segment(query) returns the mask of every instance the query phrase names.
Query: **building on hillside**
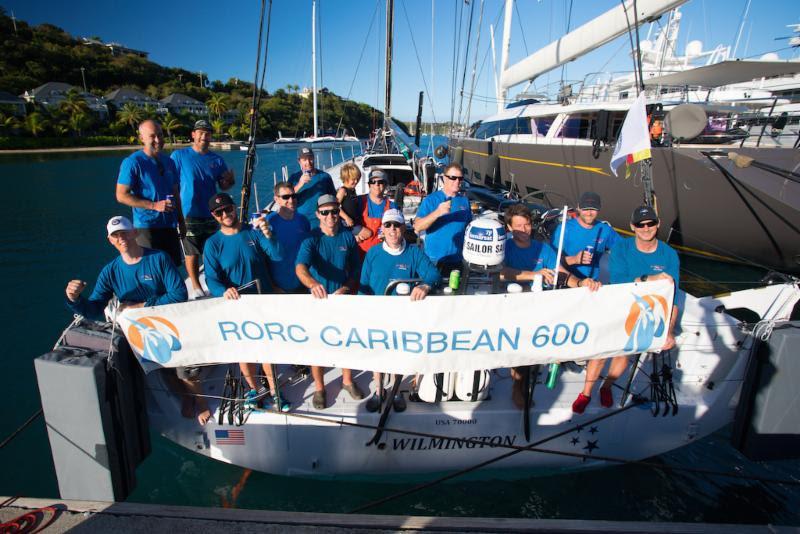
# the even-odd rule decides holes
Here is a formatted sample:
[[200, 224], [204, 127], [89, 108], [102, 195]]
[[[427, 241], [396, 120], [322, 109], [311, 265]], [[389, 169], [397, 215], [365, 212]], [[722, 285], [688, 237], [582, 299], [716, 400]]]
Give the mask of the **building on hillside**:
[[106, 43], [98, 39], [82, 37], [81, 39], [84, 45], [93, 46], [101, 46], [110, 50], [113, 55], [130, 54], [146, 59], [150, 53], [147, 52], [130, 48], [124, 46], [119, 43]]
[[305, 87], [298, 93], [300, 97], [305, 98], [307, 98], [312, 95], [312, 91], [309, 87]]
[[208, 108], [203, 102], [183, 94], [179, 93], [173, 93], [160, 100], [161, 105], [166, 108], [172, 113], [177, 114], [190, 113], [188, 114], [208, 116]]
[[26, 114], [25, 99], [4, 91], [0, 91], [0, 112], [23, 118]]
[[101, 120], [106, 120], [108, 117], [108, 107], [104, 99], [90, 93], [82, 91], [79, 87], [69, 84], [61, 82], [48, 82], [34, 89], [26, 91], [21, 97], [27, 102], [32, 104], [49, 108], [56, 108], [66, 99], [69, 92], [75, 90], [86, 102], [89, 110], [98, 115]]
[[164, 115], [169, 111], [159, 101], [147, 95], [129, 87], [123, 87], [105, 95], [105, 99], [106, 103], [112, 106], [117, 110], [121, 109], [125, 104], [129, 103], [143, 109], [149, 106], [155, 108], [158, 114]]

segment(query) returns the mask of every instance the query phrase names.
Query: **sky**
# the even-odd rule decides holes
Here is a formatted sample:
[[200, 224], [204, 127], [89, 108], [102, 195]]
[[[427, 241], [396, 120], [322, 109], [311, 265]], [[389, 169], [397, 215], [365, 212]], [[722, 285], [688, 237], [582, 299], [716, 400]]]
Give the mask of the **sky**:
[[[0, 0], [5, 12], [32, 24], [51, 23], [76, 36], [96, 36], [149, 52], [149, 58], [159, 64], [200, 72], [213, 80], [252, 79], [254, 74], [260, 1], [244, 0], [147, 3], [113, 0], [101, 2], [86, 0]], [[483, 17], [478, 31], [481, 0], [395, 0], [394, 49], [392, 107], [394, 117], [412, 121], [416, 114], [419, 91], [427, 90], [422, 117], [426, 120], [448, 121], [451, 114], [466, 119], [468, 107], [470, 122], [497, 112], [489, 26], [495, 26], [496, 62], [500, 62], [504, 0], [483, 0]], [[385, 0], [317, 0], [318, 26], [318, 84], [342, 96], [383, 108], [383, 78], [385, 19]], [[600, 14], [620, 4], [616, 0], [517, 0], [512, 19], [510, 65]], [[273, 0], [267, 84], [269, 91], [291, 84], [311, 87], [311, 0]], [[787, 49], [788, 41], [775, 39], [792, 34], [787, 24], [800, 23], [800, 0], [752, 0], [742, 29], [736, 56], [758, 58], [763, 53], [777, 51], [781, 59], [799, 58], [798, 49]], [[683, 16], [679, 39], [679, 53], [689, 40], [701, 40], [707, 50], [719, 44], [734, 46], [748, 0], [690, 0], [681, 7]], [[564, 80], [582, 80], [588, 73], [632, 69], [627, 36], [618, 39], [569, 64], [563, 71]], [[555, 92], [562, 77], [561, 67], [537, 78], [530, 90]], [[456, 90], [460, 89], [467, 57], [465, 92], [474, 94], [469, 107], [468, 96], [452, 98], [455, 48], [459, 62], [456, 74]], [[466, 52], [469, 16], [474, 4], [472, 31], [469, 40], [469, 57]], [[476, 48], [478, 52], [474, 91], [470, 90]], [[642, 26], [641, 37], [646, 37], [650, 25]], [[519, 85], [509, 93], [515, 95], [524, 87]], [[456, 32], [460, 13], [462, 32]], [[91, 77], [91, 66], [87, 65], [86, 76]]]

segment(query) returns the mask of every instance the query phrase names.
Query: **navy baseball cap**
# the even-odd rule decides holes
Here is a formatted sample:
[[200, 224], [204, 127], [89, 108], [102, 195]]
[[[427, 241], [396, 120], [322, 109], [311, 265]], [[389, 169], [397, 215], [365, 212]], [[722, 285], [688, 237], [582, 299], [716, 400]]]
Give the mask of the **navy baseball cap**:
[[309, 157], [313, 158], [313, 152], [311, 148], [307, 147], [303, 147], [298, 150], [298, 159], [304, 158], [305, 157]]
[[590, 209], [599, 210], [601, 207], [601, 201], [600, 197], [597, 193], [593, 192], [584, 192], [580, 197], [578, 204], [579, 209]]
[[230, 195], [226, 193], [218, 193], [210, 198], [208, 205], [210, 211], [213, 212], [218, 209], [228, 206], [234, 205], [234, 201]]
[[645, 221], [652, 221], [659, 222], [659, 218], [653, 207], [643, 205], [636, 208], [633, 212], [631, 219], [631, 224], [635, 225]]

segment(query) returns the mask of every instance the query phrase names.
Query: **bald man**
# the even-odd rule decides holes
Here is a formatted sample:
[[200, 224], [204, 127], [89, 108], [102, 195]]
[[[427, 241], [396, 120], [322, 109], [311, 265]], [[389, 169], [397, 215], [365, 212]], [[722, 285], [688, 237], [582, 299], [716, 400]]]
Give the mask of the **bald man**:
[[185, 235], [185, 226], [180, 203], [180, 179], [174, 162], [163, 152], [164, 140], [163, 132], [159, 123], [148, 119], [139, 124], [139, 139], [144, 148], [127, 157], [121, 165], [116, 187], [116, 201], [133, 208], [133, 224], [137, 231], [136, 241], [140, 246], [164, 251], [176, 267], [182, 263], [182, 257], [177, 226], [181, 235]]

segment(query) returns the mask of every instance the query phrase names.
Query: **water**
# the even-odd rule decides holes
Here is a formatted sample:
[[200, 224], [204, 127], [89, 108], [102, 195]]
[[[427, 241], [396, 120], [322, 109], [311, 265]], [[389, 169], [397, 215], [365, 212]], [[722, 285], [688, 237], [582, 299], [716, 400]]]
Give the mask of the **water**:
[[[129, 213], [114, 201], [114, 185], [123, 153], [107, 153], [0, 157], [0, 177], [6, 189], [4, 212], [6, 219], [0, 239], [0, 286], [5, 302], [0, 331], [7, 347], [0, 362], [0, 384], [6, 395], [0, 423], [0, 438], [4, 438], [40, 407], [32, 360], [50, 349], [71, 316], [61, 303], [67, 281], [78, 277], [92, 284], [101, 266], [116, 254], [105, 238], [105, 222], [114, 214]], [[375, 513], [393, 514], [557, 518], [613, 520], [695, 521], [745, 523], [800, 524], [800, 493], [796, 487], [731, 480], [629, 465], [586, 472], [513, 481], [495, 480], [485, 481], [461, 480], [423, 491], [370, 510]], [[303, 480], [253, 473], [197, 455], [153, 435], [153, 453], [138, 470], [138, 487], [129, 500], [139, 502], [209, 506], [234, 505], [238, 507], [298, 511], [343, 512], [410, 486], [387, 478], [384, 483]], [[0, 495], [59, 496], [43, 420], [39, 419], [0, 452]], [[727, 429], [655, 460], [666, 465], [697, 466], [728, 472], [738, 470], [759, 476], [799, 479], [800, 461], [761, 463], [749, 462], [729, 446]], [[287, 164], [290, 172], [297, 169], [294, 151], [260, 150], [256, 177], [261, 205], [270, 198], [274, 171]], [[757, 270], [713, 264], [692, 258], [681, 258], [688, 270], [739, 287], [760, 274]], [[236, 171], [239, 185], [245, 152], [221, 152], [227, 163]], [[321, 163], [330, 164], [330, 152], [320, 151]], [[701, 283], [691, 290], [715, 290]], [[342, 155], [335, 150], [334, 161], [338, 162]], [[231, 192], [238, 197], [238, 184]]]

